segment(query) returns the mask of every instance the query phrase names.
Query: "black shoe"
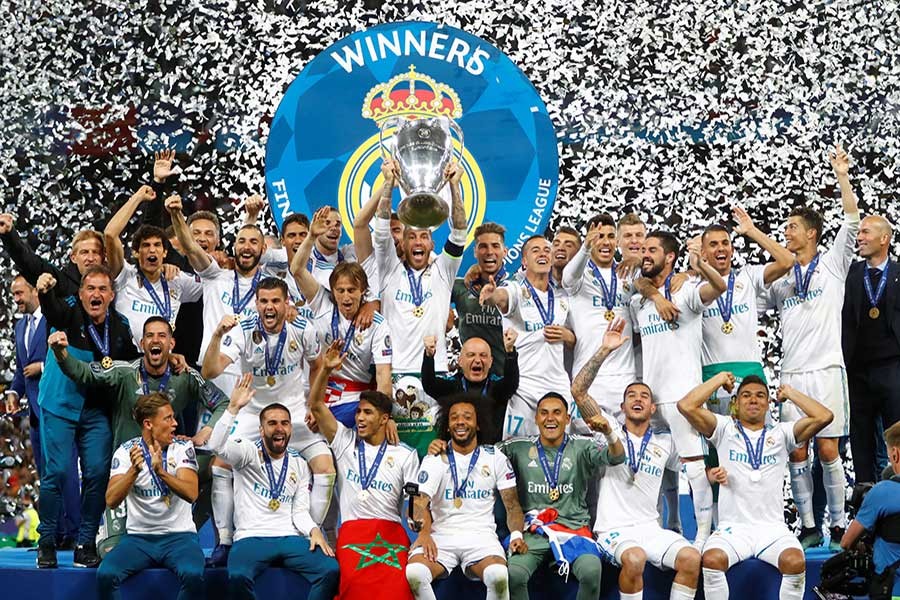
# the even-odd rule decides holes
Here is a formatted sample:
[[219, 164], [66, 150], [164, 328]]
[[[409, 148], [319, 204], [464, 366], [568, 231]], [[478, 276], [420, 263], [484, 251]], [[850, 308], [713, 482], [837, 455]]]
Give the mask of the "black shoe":
[[843, 536], [845, 532], [845, 529], [841, 527], [830, 527], [830, 534], [829, 549], [834, 552], [841, 552], [842, 550], [840, 543]]
[[799, 536], [799, 540], [803, 549], [805, 550], [809, 548], [821, 546], [823, 538], [818, 528], [814, 527], [807, 528], [803, 527]]
[[229, 553], [231, 549], [231, 545], [218, 544], [214, 549], [210, 556], [206, 560], [206, 567], [222, 567], [226, 566]]
[[75, 539], [68, 537], [64, 537], [61, 541], [57, 543], [56, 548], [59, 551], [72, 551], [76, 549], [76, 544]]
[[74, 559], [73, 563], [75, 567], [92, 568], [97, 568], [101, 562], [95, 543], [89, 543], [77, 546], [74, 552]]
[[38, 546], [37, 565], [38, 569], [46, 569], [57, 568], [58, 566], [56, 550], [53, 546], [45, 545]]

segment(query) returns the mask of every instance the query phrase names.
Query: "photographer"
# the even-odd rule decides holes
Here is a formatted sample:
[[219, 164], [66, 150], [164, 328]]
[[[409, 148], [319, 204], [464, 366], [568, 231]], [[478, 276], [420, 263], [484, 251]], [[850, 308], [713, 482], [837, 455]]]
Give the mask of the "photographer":
[[885, 439], [894, 476], [875, 485], [865, 497], [856, 518], [852, 521], [841, 541], [841, 546], [845, 551], [855, 546], [860, 537], [868, 530], [875, 533], [873, 562], [875, 574], [870, 596], [874, 600], [881, 598], [900, 598], [900, 574], [897, 569], [900, 564], [900, 537], [897, 530], [900, 517], [900, 423], [896, 423], [885, 431]]

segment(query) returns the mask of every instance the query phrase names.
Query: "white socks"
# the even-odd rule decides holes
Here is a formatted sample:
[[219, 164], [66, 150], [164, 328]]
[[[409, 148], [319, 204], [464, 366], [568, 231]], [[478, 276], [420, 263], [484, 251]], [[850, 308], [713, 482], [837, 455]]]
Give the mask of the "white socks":
[[225, 467], [212, 466], [212, 478], [211, 501], [214, 522], [219, 536], [219, 544], [226, 545], [232, 545], [234, 527], [233, 521], [234, 505], [233, 472]]
[[813, 485], [811, 473], [808, 460], [800, 462], [790, 462], [790, 474], [792, 495], [804, 528], [810, 528], [815, 527], [815, 523], [812, 505]]
[[662, 495], [665, 500], [667, 511], [665, 528], [672, 530], [682, 531], [679, 507], [679, 472], [665, 469], [663, 474], [662, 483]]
[[709, 537], [711, 528], [713, 496], [712, 488], [706, 476], [705, 464], [703, 460], [696, 460], [685, 463], [684, 468], [692, 490], [693, 500], [697, 530], [695, 545], [700, 544]]
[[336, 475], [333, 473], [315, 473], [313, 476], [313, 483], [310, 498], [310, 516], [319, 526], [323, 523], [328, 512], [328, 509], [331, 502], [333, 488]]
[[[424, 563], [415, 563], [409, 562], [406, 567], [405, 573], [411, 591], [416, 600], [436, 600], [431, 584], [433, 578], [430, 570]], [[487, 568], [484, 573], [487, 574]]]
[[845, 496], [846, 480], [841, 459], [838, 457], [834, 461], [821, 463], [823, 471], [823, 481], [826, 495], [831, 527], [846, 527], [845, 516]]
[[486, 567], [483, 572], [482, 577], [484, 583], [486, 587], [486, 600], [509, 600], [508, 571], [506, 565], [497, 564], [493, 564]]
[[673, 582], [670, 593], [670, 600], [693, 600], [696, 593], [696, 588], [690, 588], [681, 584]]
[[728, 600], [729, 596], [729, 592], [728, 583], [724, 572], [714, 569], [702, 568], [703, 576], [704, 595], [707, 600]]
[[783, 574], [779, 592], [779, 600], [802, 600], [805, 588], [805, 573], [791, 575]]
[[624, 593], [620, 591], [620, 600], [643, 600], [643, 590], [637, 592], [628, 594]]

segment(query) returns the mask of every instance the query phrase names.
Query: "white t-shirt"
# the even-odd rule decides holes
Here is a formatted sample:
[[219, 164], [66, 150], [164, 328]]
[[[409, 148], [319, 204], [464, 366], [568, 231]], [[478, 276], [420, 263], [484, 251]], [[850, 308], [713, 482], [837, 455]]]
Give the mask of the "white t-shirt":
[[[733, 289], [731, 323], [734, 329], [731, 334], [726, 334], [721, 330], [724, 322], [718, 303], [714, 301], [703, 311], [702, 318], [703, 343], [702, 348], [702, 365], [708, 365], [732, 362], [761, 362], [761, 353], [757, 338], [758, 320], [761, 307], [764, 311], [767, 289], [764, 280], [765, 265], [751, 265], [735, 270], [735, 280]], [[717, 299], [725, 306], [727, 291]], [[727, 275], [722, 277], [727, 281]]]
[[709, 439], [716, 446], [720, 465], [728, 472], [728, 485], [720, 485], [718, 508], [719, 520], [723, 522], [765, 526], [773, 525], [784, 526], [784, 520], [782, 499], [785, 474], [789, 459], [789, 453], [798, 448], [793, 432], [794, 422], [775, 423], [757, 431], [744, 430], [754, 451], [760, 436], [765, 432], [766, 437], [763, 447], [763, 454], [760, 469], [761, 481], [753, 482], [750, 477], [753, 470], [745, 440], [737, 428], [734, 419], [715, 414], [717, 423], [715, 431]]
[[634, 328], [641, 336], [643, 375], [642, 380], [651, 388], [656, 404], [664, 404], [677, 402], [702, 381], [701, 351], [702, 339], [701, 315], [705, 307], [700, 296], [698, 280], [691, 280], [684, 283], [672, 297], [672, 301], [680, 310], [676, 329], [671, 329], [669, 324], [660, 317], [653, 302], [638, 295], [632, 296], [631, 307]]
[[[836, 236], [832, 247], [820, 256], [818, 265], [809, 283], [806, 300], [801, 300], [796, 294], [794, 269], [771, 285], [769, 307], [776, 306], [782, 319], [783, 372], [799, 372], [816, 370], [834, 366], [844, 366], [841, 342], [841, 322], [845, 282], [854, 253], [856, 236], [859, 228], [859, 214], [847, 215]], [[805, 280], [808, 265], [801, 268], [801, 277]]]
[[[144, 279], [137, 267], [129, 263], [124, 263], [122, 268], [114, 283], [116, 288], [115, 307], [117, 311], [128, 319], [135, 345], [140, 349], [140, 341], [143, 335], [143, 325], [150, 316], [166, 316], [143, 284]], [[172, 282], [165, 282], [171, 308], [170, 323], [174, 323], [182, 303], [195, 302], [201, 298], [203, 290], [199, 276], [182, 273]], [[165, 308], [166, 296], [164, 289], [164, 276], [161, 275], [155, 284], [151, 284], [157, 295], [159, 301]]]
[[[126, 497], [127, 520], [126, 529], [129, 534], [166, 534], [184, 532], [196, 532], [192, 516], [192, 504], [169, 490], [170, 504], [166, 505], [161, 491], [154, 482], [150, 472], [150, 467], [145, 463]], [[175, 439], [165, 450], [163, 467], [168, 473], [175, 474], [181, 469], [199, 470], [192, 441]], [[130, 454], [131, 448], [140, 444], [142, 438], [136, 437], [121, 444], [114, 453], [111, 464], [110, 476], [127, 474], [132, 464]]]
[[241, 373], [252, 372], [253, 378], [252, 386], [257, 392], [245, 410], [259, 413], [265, 406], [277, 401], [288, 407], [295, 421], [302, 420], [306, 413], [305, 391], [309, 384], [303, 367], [304, 363], [315, 360], [321, 351], [317, 335], [311, 324], [300, 316], [293, 321], [284, 323], [287, 334], [281, 359], [277, 364], [274, 385], [268, 385], [267, 379], [269, 374], [266, 369], [266, 344], [268, 343], [269, 359], [274, 363], [279, 334], [263, 334], [257, 317], [242, 320], [242, 321], [222, 338], [220, 349], [221, 354], [231, 359]]
[[515, 488], [516, 484], [515, 474], [506, 456], [493, 446], [481, 445], [476, 465], [467, 479], [466, 474], [475, 451], [467, 455], [455, 454], [456, 469], [460, 486], [466, 480], [464, 497], [460, 509], [454, 506], [454, 486], [447, 455], [427, 455], [423, 460], [418, 474], [419, 492], [426, 494], [432, 498], [433, 533], [437, 534], [496, 535], [496, 526], [493, 514], [496, 490]]
[[[642, 438], [631, 433], [626, 433], [633, 444], [635, 457], [641, 466], [633, 478], [629, 460], [617, 465], [607, 467], [604, 475], [600, 480], [599, 492], [594, 530], [601, 531], [649, 523], [656, 523], [658, 519], [658, 500], [664, 469], [679, 470], [680, 463], [671, 435], [667, 432], [653, 431], [641, 460]], [[626, 457], [628, 457], [628, 444], [623, 440], [626, 450]]]
[[[403, 487], [406, 482], [415, 481], [419, 466], [418, 456], [415, 450], [404, 444], [394, 445], [388, 444], [379, 467], [368, 488], [369, 497], [364, 501], [359, 498], [361, 488], [358, 452], [358, 435], [338, 421], [336, 434], [330, 445], [334, 454], [338, 475], [338, 490], [340, 501], [340, 513], [342, 522], [359, 519], [380, 519], [401, 523], [401, 513], [404, 500]], [[364, 442], [365, 464], [367, 475], [371, 471], [380, 448]]]
[[227, 440], [218, 455], [234, 468], [234, 507], [235, 542], [247, 537], [280, 537], [299, 534], [307, 537], [316, 525], [309, 514], [310, 478], [309, 468], [298, 452], [289, 448], [281, 458], [270, 461], [276, 484], [280, 478], [285, 459], [288, 463], [283, 489], [277, 498], [279, 505], [275, 511], [269, 507], [272, 496], [268, 473], [262, 454], [261, 441], [254, 443], [247, 440]]
[[[413, 278], [420, 281], [423, 298], [421, 306], [425, 313], [419, 317], [415, 317], [415, 308], [406, 265], [398, 258], [390, 230], [390, 220], [376, 217], [374, 221], [374, 250], [381, 282], [381, 311], [390, 324], [394, 340], [403, 340], [404, 343], [393, 349], [392, 369], [396, 373], [417, 373], [421, 371], [424, 337], [434, 335], [440, 340], [444, 339], [452, 289], [462, 258], [448, 254], [447, 249], [424, 269], [412, 272]], [[435, 368], [437, 372], [448, 371], [446, 345], [438, 342], [435, 357]], [[465, 230], [451, 230], [447, 245], [454, 244], [462, 248], [465, 242]]]

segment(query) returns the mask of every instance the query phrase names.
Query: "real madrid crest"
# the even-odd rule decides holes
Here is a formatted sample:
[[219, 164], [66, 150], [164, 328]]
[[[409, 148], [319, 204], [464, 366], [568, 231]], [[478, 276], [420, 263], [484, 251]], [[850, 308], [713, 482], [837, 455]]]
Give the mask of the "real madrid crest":
[[491, 472], [489, 466], [485, 464], [486, 465], [483, 465], [481, 469], [481, 473], [483, 477], [490, 477]]
[[295, 352], [299, 349], [299, 345], [297, 344], [296, 340], [292, 340], [289, 344], [289, 350], [293, 352]]
[[258, 330], [254, 330], [252, 334], [252, 341], [254, 344], [258, 344], [262, 342], [262, 335], [260, 331]]

